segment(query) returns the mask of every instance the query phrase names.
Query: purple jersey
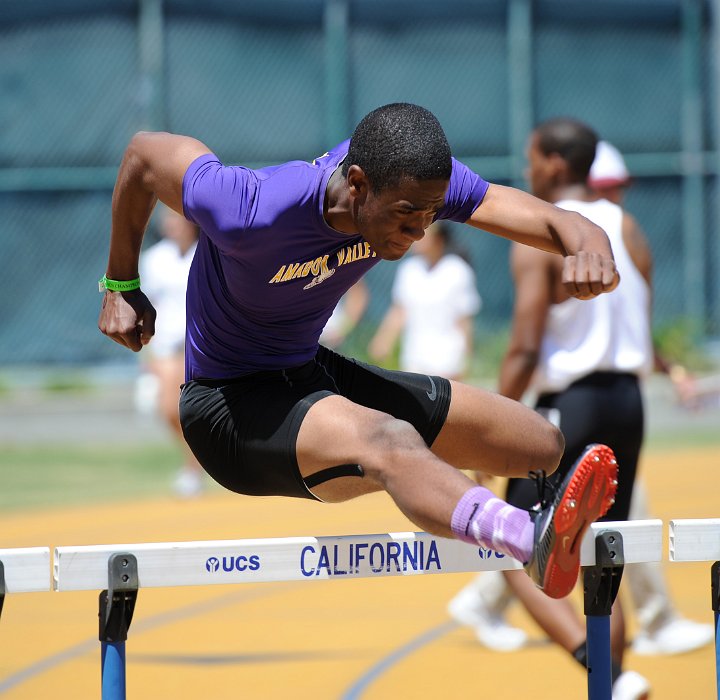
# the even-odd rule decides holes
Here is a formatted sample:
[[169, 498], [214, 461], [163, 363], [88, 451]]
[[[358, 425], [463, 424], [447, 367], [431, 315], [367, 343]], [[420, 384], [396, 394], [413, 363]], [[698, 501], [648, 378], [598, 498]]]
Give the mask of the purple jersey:
[[[347, 153], [349, 141], [312, 162], [294, 161], [257, 170], [236, 166], [223, 166], [213, 154], [202, 155], [191, 164], [183, 179], [183, 203], [185, 216], [200, 227], [201, 233], [189, 276], [187, 298], [186, 379], [238, 377], [251, 372], [293, 367], [311, 360], [317, 352], [319, 336], [341, 296], [380, 259], [360, 235], [343, 234], [327, 225], [322, 214], [327, 182]], [[452, 175], [444, 206], [437, 218], [466, 222], [483, 198], [489, 184], [453, 158]]]

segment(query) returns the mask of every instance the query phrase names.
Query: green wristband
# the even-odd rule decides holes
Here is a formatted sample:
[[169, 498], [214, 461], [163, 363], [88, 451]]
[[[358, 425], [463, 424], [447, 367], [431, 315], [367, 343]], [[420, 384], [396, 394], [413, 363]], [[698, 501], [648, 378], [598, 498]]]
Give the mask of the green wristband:
[[140, 278], [124, 281], [112, 280], [103, 275], [98, 284], [100, 293], [105, 291], [122, 292], [135, 290], [140, 288]]

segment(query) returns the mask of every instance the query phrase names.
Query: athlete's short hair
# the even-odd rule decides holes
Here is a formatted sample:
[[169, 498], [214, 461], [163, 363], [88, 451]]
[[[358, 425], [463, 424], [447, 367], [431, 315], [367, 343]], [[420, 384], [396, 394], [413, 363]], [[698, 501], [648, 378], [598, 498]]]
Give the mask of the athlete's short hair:
[[357, 126], [351, 138], [348, 153], [343, 164], [342, 173], [346, 176], [350, 165], [358, 165], [367, 176], [373, 191], [377, 192], [398, 185], [403, 179], [424, 180], [449, 180], [452, 169], [451, 150], [444, 132], [437, 118], [425, 108], [410, 103], [393, 103], [378, 108], [366, 115]]
[[595, 157], [598, 141], [598, 137], [594, 130], [584, 123], [571, 118], [561, 117], [546, 121], [537, 126], [535, 131], [538, 136], [538, 145], [543, 154], [558, 153], [568, 164], [577, 181], [586, 181]]

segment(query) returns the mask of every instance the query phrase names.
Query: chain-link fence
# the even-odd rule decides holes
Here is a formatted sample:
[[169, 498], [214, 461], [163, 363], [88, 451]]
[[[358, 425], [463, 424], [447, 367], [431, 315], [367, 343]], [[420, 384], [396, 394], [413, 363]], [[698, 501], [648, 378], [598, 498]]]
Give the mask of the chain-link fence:
[[[103, 338], [95, 328], [100, 299], [94, 291], [107, 257], [111, 189], [122, 154], [131, 134], [141, 128], [164, 129], [195, 136], [213, 148], [225, 162], [260, 165], [296, 158], [311, 159], [347, 136], [363, 114], [388, 101], [412, 101], [430, 108], [442, 121], [456, 156], [492, 181], [522, 185], [524, 143], [534, 122], [562, 114], [587, 121], [625, 153], [635, 181], [625, 202], [649, 235], [655, 255], [655, 314], [658, 324], [689, 320], [700, 338], [720, 332], [717, 168], [720, 33], [713, 22], [720, 0], [598, 0], [592, 4], [573, 0], [265, 0], [7, 0], [0, 4], [0, 259], [0, 364], [132, 363], [131, 354]], [[471, 255], [484, 305], [478, 321], [479, 334], [501, 331], [509, 322], [512, 300], [505, 241], [456, 225], [457, 240]], [[372, 302], [357, 339], [365, 340], [387, 306], [395, 264], [379, 264], [368, 277]]]

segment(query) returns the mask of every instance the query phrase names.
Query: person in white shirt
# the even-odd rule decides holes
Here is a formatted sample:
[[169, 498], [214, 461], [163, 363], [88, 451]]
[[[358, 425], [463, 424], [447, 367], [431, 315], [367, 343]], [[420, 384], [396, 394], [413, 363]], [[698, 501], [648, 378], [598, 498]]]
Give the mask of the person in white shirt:
[[182, 446], [186, 461], [176, 475], [173, 486], [177, 494], [183, 497], [195, 496], [202, 491], [204, 472], [183, 438], [179, 418], [178, 406], [181, 386], [185, 376], [184, 356], [186, 315], [185, 298], [189, 271], [197, 244], [198, 228], [186, 219], [168, 208], [164, 208], [161, 214], [160, 226], [161, 240], [141, 253], [139, 270], [144, 292], [158, 311], [153, 342], [149, 349], [151, 354], [145, 370], [138, 380], [138, 399], [143, 409], [157, 408]]
[[[625, 572], [639, 628], [632, 642], [632, 650], [638, 655], [656, 655], [684, 653], [711, 643], [714, 637], [714, 626], [687, 619], [680, 615], [671, 601], [662, 566], [659, 562], [626, 565]], [[475, 578], [452, 599], [449, 605], [451, 615], [460, 622], [474, 628], [478, 638], [486, 647], [501, 651], [510, 651], [520, 647], [528, 640], [524, 630], [510, 626], [505, 617], [508, 607], [514, 599], [500, 572], [489, 572]], [[623, 157], [616, 147], [605, 141], [599, 141], [588, 178], [588, 185], [602, 198], [622, 207], [626, 190], [633, 182]], [[684, 402], [693, 390], [693, 378], [681, 367], [669, 363], [654, 350], [655, 369], [667, 374], [671, 378], [680, 400]], [[630, 504], [629, 518], [634, 521], [651, 518], [643, 479], [636, 479]]]
[[436, 223], [428, 228], [423, 239], [413, 244], [413, 255], [399, 264], [392, 290], [392, 303], [369, 346], [369, 352], [374, 361], [387, 361], [400, 337], [399, 367], [404, 371], [446, 376], [456, 380], [466, 374], [473, 347], [473, 320], [481, 308], [481, 299], [477, 290], [474, 271], [465, 259], [453, 251], [448, 228], [444, 224]]

